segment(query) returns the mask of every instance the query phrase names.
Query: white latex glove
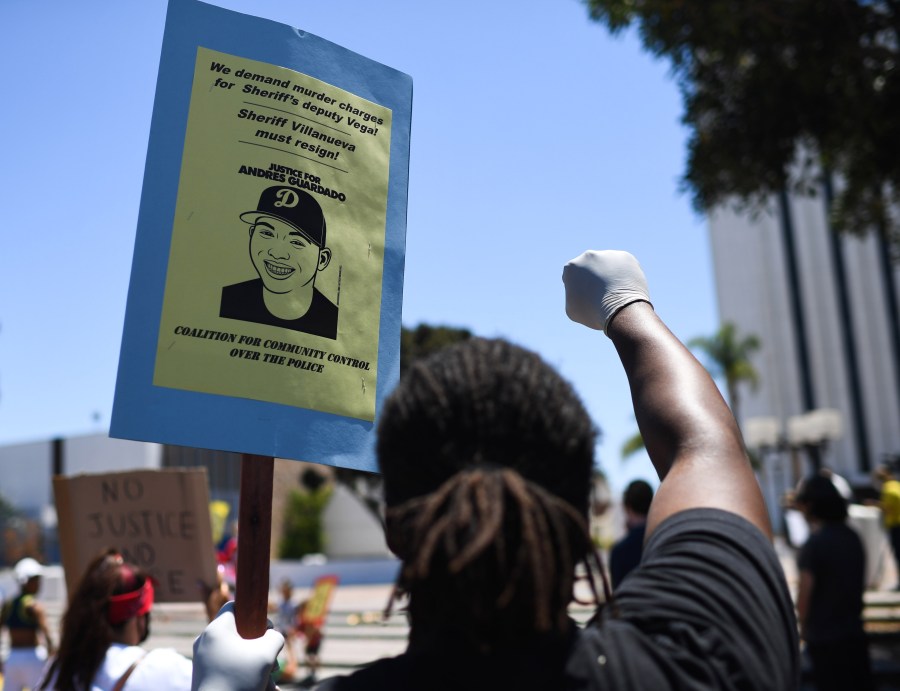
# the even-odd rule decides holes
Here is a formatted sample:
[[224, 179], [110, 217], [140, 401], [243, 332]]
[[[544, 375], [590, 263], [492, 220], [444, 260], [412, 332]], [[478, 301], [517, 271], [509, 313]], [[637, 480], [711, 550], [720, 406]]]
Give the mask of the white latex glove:
[[607, 328], [618, 311], [628, 305], [638, 301], [650, 302], [646, 278], [636, 258], [628, 252], [613, 250], [596, 251], [589, 250], [567, 263], [563, 271], [563, 280], [566, 292], [566, 312], [570, 319], [595, 329], [607, 332]]
[[284, 642], [283, 636], [272, 628], [272, 623], [268, 622], [269, 628], [262, 637], [255, 639], [242, 639], [237, 631], [234, 615], [234, 602], [228, 602], [221, 609], [216, 617], [195, 641], [193, 647], [193, 662], [192, 691], [262, 691], [275, 686], [271, 681], [271, 672]]

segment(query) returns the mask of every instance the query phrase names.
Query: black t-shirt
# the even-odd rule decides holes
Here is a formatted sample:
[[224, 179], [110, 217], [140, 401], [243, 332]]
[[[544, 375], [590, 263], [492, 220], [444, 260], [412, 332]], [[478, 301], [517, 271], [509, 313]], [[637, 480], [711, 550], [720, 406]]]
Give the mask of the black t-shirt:
[[608, 561], [611, 584], [614, 589], [619, 587], [624, 578], [639, 565], [643, 551], [643, 546], [647, 524], [643, 523], [630, 529], [624, 538], [614, 544], [610, 551]]
[[865, 579], [865, 553], [861, 540], [855, 531], [844, 523], [825, 523], [821, 528], [812, 533], [799, 552], [798, 565], [800, 569], [811, 573], [814, 579], [806, 622], [806, 640], [810, 643], [824, 643], [863, 636], [862, 614]]
[[318, 688], [324, 691], [390, 690], [395, 691], [461, 691], [600, 690], [731, 689], [777, 691], [797, 688], [799, 681], [799, 648], [795, 616], [782, 568], [769, 541], [750, 523], [734, 514], [712, 509], [695, 509], [676, 514], [658, 527], [647, 544], [641, 565], [630, 574], [616, 593], [617, 608], [607, 607], [599, 623], [582, 630], [573, 627], [566, 638], [552, 643], [537, 641], [509, 654], [486, 658], [456, 655], [446, 649], [412, 652], [376, 662], [348, 677], [328, 679]]
[[307, 333], [336, 340], [337, 332], [338, 308], [316, 289], [313, 289], [313, 297], [309, 310], [302, 316], [293, 320], [285, 320], [272, 315], [265, 306], [263, 295], [265, 288], [261, 279], [255, 279], [241, 283], [227, 286], [222, 289], [219, 317], [264, 324]]

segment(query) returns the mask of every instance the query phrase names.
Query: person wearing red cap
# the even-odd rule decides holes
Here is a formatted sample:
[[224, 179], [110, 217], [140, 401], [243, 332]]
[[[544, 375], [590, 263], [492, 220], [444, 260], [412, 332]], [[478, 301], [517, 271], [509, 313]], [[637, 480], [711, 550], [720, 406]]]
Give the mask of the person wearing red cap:
[[120, 691], [128, 681], [127, 691], [156, 690], [185, 690], [191, 688], [192, 662], [172, 649], [144, 650], [140, 645], [149, 636], [151, 611], [154, 603], [154, 587], [151, 577], [139, 567], [127, 563], [117, 551], [109, 550], [93, 559], [71, 598], [62, 622], [62, 633], [58, 655], [48, 665], [38, 689], [55, 689], [59, 691]]

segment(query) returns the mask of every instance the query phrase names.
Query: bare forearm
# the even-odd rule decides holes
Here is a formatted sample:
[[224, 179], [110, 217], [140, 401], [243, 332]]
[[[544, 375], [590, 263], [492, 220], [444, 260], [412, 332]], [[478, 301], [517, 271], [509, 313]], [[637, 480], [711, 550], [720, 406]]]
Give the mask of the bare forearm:
[[649, 456], [663, 482], [652, 507], [648, 530], [652, 531], [659, 522], [677, 511], [703, 506], [726, 509], [746, 517], [768, 534], [769, 526], [764, 504], [744, 451], [740, 432], [730, 410], [707, 372], [646, 303], [635, 303], [622, 310], [608, 327], [608, 334], [616, 348], [629, 380], [635, 413]]
[[743, 455], [740, 435], [731, 413], [710, 376], [646, 303], [636, 303], [621, 311], [610, 328], [609, 335], [617, 350], [629, 380], [635, 413], [648, 452], [660, 477], [667, 475], [671, 464], [679, 453], [700, 447], [726, 455]]
[[700, 507], [721, 509], [742, 516], [770, 535], [770, 527], [762, 495], [748, 461], [736, 422], [709, 375], [655, 314], [651, 306], [647, 281], [634, 255], [618, 250], [588, 250], [566, 264], [562, 274], [566, 290], [566, 314], [574, 321], [605, 332], [614, 343], [629, 379], [635, 413], [647, 450], [662, 481], [652, 503], [646, 528], [649, 536], [660, 522], [680, 511]]
[[37, 616], [39, 628], [43, 637], [47, 650], [50, 655], [54, 654], [56, 649], [50, 634], [49, 627], [47, 624], [46, 615], [43, 610], [43, 607], [39, 611]]

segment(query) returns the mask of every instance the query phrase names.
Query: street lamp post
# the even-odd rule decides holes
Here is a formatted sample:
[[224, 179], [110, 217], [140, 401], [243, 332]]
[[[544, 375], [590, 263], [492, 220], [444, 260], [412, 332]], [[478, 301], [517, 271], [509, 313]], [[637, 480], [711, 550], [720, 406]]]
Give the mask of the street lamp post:
[[821, 468], [823, 455], [829, 443], [839, 438], [843, 431], [842, 416], [839, 410], [822, 408], [810, 411], [801, 415], [789, 417], [787, 423], [787, 441], [791, 447], [805, 449], [808, 456], [814, 472], [818, 472]]
[[[823, 455], [829, 443], [841, 437], [843, 431], [842, 416], [839, 410], [821, 408], [802, 414], [788, 417], [785, 425], [778, 417], [756, 417], [745, 420], [743, 426], [745, 444], [758, 452], [764, 476], [768, 476], [771, 491], [777, 501], [771, 504], [781, 506], [781, 498], [788, 489], [794, 487], [802, 476], [800, 452], [805, 451], [814, 473], [821, 469]], [[791, 477], [787, 479], [782, 462], [784, 451], [790, 454], [792, 468]], [[780, 513], [772, 519], [782, 519]]]
[[756, 417], [745, 420], [743, 426], [743, 434], [746, 446], [757, 451], [760, 464], [761, 481], [764, 485], [763, 490], [769, 501], [767, 502], [770, 507], [770, 519], [778, 532], [781, 528], [783, 522], [781, 498], [786, 488], [786, 478], [783, 470], [782, 451], [786, 448], [782, 434], [782, 421], [775, 417]]

